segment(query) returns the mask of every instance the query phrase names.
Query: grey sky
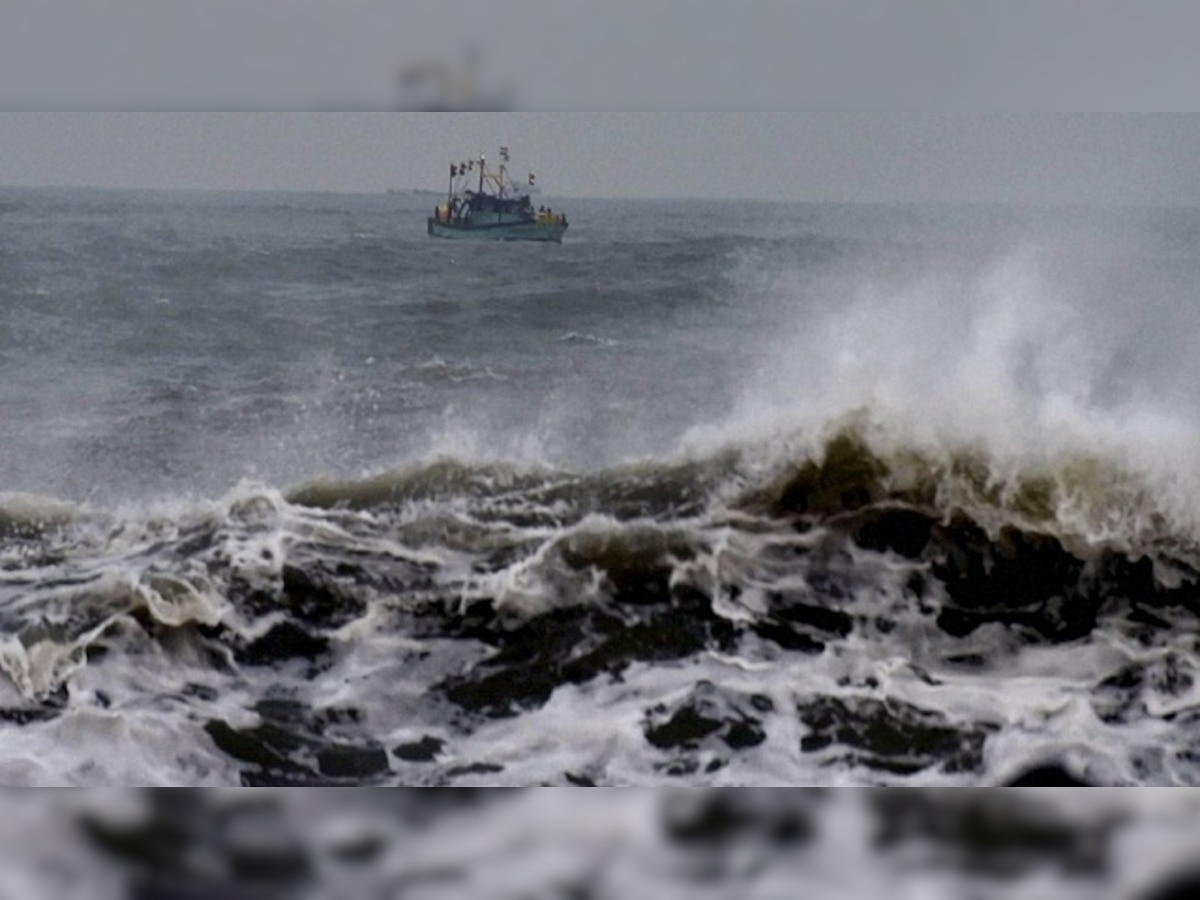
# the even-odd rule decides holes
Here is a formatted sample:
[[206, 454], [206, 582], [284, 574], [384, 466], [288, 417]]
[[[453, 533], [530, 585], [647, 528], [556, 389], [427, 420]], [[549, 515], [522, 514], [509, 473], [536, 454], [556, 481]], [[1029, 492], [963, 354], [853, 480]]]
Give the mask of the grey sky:
[[[99, 186], [367, 191], [410, 186], [440, 187], [448, 162], [508, 144], [517, 164], [537, 171], [546, 192], [572, 196], [740, 196], [842, 201], [987, 201], [1074, 203], [1200, 204], [1200, 120], [1197, 116], [1196, 3], [1184, 0], [634, 0], [41, 0], [0, 8], [0, 111], [0, 179], [0, 185], [78, 184]], [[387, 110], [441, 107], [543, 110], [518, 114], [317, 113], [302, 110]]]
[[15, 0], [0, 7], [0, 109], [398, 109], [397, 69], [417, 61], [454, 59], [469, 44], [488, 53], [481, 75], [516, 92], [514, 108], [537, 110], [793, 109], [912, 109], [1195, 110], [1197, 9], [1193, 0], [800, 0], [381, 0]]
[[679, 113], [0, 113], [0, 185], [82, 185], [120, 187], [381, 191], [390, 187], [441, 187], [448, 162], [509, 145], [517, 167], [533, 169], [548, 194], [571, 196], [669, 196], [766, 197], [826, 201], [972, 201], [1200, 205], [1200, 115], [801, 113]]

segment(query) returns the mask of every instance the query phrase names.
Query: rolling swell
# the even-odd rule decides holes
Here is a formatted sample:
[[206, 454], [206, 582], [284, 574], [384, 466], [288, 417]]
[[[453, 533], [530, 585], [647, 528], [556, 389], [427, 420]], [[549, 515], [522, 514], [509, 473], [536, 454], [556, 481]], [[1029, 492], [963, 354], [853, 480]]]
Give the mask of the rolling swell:
[[[443, 461], [366, 480], [304, 484], [285, 495], [244, 486], [219, 503], [140, 518], [25, 508], [8, 528], [2, 570], [0, 719], [30, 739], [58, 740], [85, 719], [137, 722], [115, 742], [138, 742], [139, 728], [171, 727], [194, 761], [184, 766], [173, 752], [147, 762], [169, 780], [257, 784], [660, 783], [823, 782], [849, 770], [874, 783], [998, 783], [1052, 766], [1093, 783], [1196, 783], [1196, 628], [1200, 605], [1200, 559], [1191, 536], [1148, 509], [1129, 476], [1090, 460], [998, 479], [979, 452], [942, 454], [875, 449], [860, 428], [834, 431], [813, 453], [768, 461], [732, 451], [676, 464], [645, 464], [585, 474]], [[120, 772], [68, 763], [24, 773], [32, 783], [120, 780]], [[1110, 541], [1080, 531], [1078, 523], [1122, 520], [1143, 524]]]

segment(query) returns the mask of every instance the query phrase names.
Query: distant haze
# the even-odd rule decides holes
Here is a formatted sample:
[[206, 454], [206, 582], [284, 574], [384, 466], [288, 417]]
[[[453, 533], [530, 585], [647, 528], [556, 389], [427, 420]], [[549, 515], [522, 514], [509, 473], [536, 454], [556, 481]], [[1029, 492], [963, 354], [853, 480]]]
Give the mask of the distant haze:
[[509, 146], [518, 177], [534, 170], [547, 196], [767, 198], [842, 202], [985, 202], [1071, 204], [1191, 205], [1200, 204], [1200, 116], [1193, 114], [755, 113], [317, 113], [313, 112], [179, 113], [12, 113], [0, 113], [0, 186], [80, 186], [148, 188], [378, 192], [392, 187], [442, 189], [449, 163]]

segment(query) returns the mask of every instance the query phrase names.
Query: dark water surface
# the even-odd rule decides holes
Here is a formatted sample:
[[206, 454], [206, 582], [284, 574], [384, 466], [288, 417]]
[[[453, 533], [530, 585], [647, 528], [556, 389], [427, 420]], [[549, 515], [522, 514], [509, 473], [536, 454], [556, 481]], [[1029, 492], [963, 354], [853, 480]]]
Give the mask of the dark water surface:
[[436, 197], [3, 190], [0, 209], [0, 782], [11, 784], [608, 784], [1004, 784], [1041, 770], [1093, 784], [1194, 785], [1200, 778], [1200, 520], [1199, 213], [1184, 211], [859, 207], [687, 201], [557, 201], [573, 223], [563, 246], [458, 244], [427, 239], [422, 221]]

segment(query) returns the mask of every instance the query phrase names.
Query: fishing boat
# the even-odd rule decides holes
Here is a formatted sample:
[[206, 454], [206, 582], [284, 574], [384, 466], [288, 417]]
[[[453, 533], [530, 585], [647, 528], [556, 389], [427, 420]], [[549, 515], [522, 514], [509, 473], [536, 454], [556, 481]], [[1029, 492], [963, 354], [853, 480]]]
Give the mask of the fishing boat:
[[536, 176], [530, 172], [526, 186], [518, 185], [508, 174], [509, 153], [507, 147], [500, 147], [500, 166], [494, 171], [487, 169], [485, 156], [465, 163], [451, 163], [446, 203], [437, 206], [432, 216], [427, 219], [427, 231], [430, 236], [449, 239], [518, 240], [561, 243], [568, 224], [564, 214], [545, 207], [534, 208], [531, 196], [536, 187]]

